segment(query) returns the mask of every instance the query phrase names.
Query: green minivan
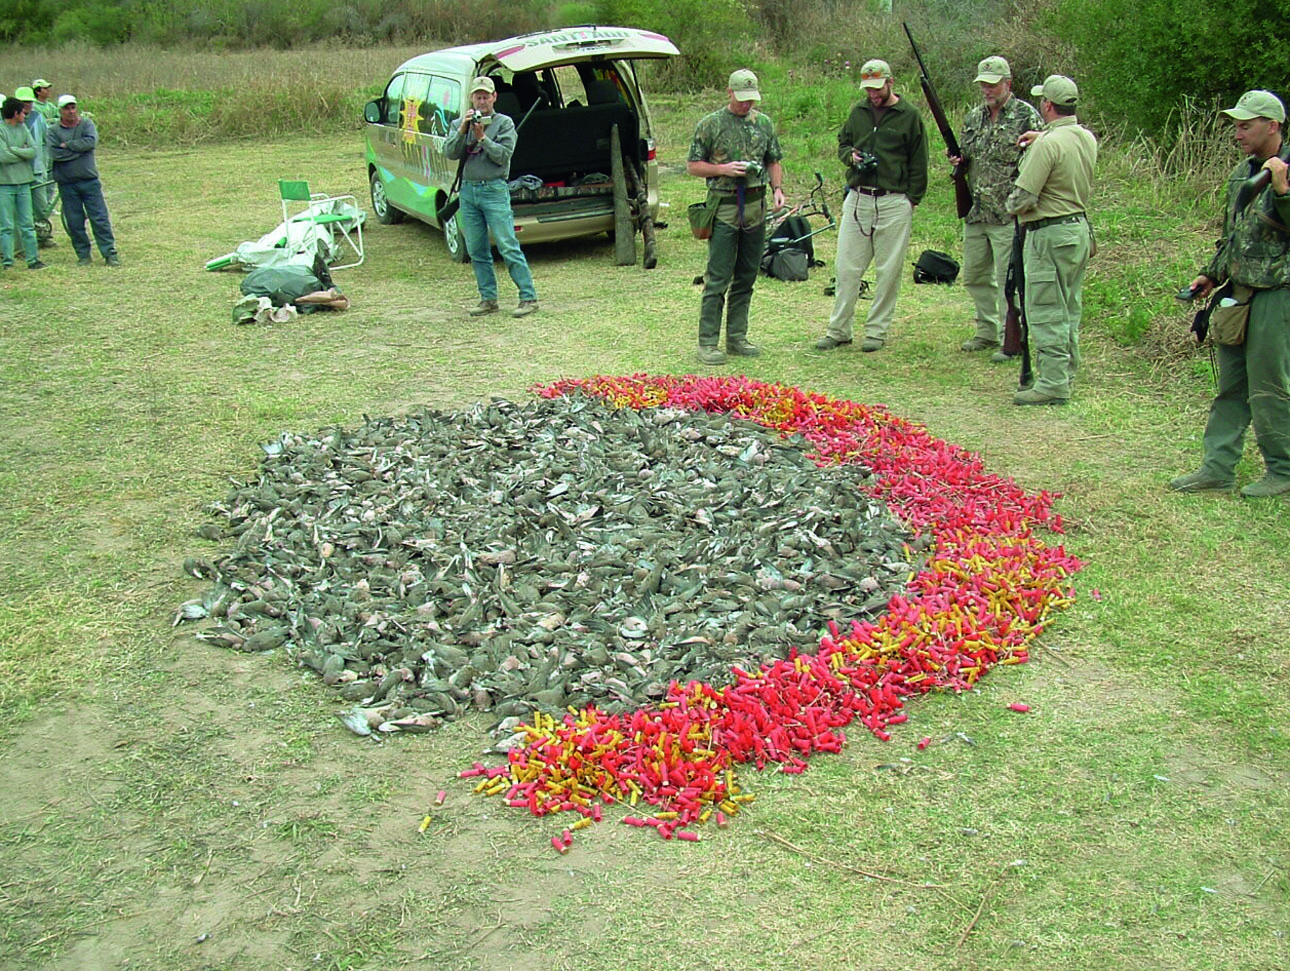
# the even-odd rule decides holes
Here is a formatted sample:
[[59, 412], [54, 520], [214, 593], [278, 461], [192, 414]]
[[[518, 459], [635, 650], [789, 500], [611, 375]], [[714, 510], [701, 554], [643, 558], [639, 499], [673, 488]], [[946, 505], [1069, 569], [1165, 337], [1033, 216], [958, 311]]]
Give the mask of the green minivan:
[[639, 75], [639, 61], [675, 57], [680, 51], [662, 34], [627, 27], [581, 26], [450, 48], [417, 56], [398, 67], [379, 98], [365, 105], [365, 156], [374, 214], [382, 224], [398, 223], [408, 214], [441, 229], [453, 259], [469, 261], [463, 234], [453, 218], [437, 218], [456, 176], [457, 164], [443, 156], [443, 141], [469, 106], [470, 81], [479, 75], [493, 78], [498, 93], [495, 110], [512, 117], [519, 131], [510, 171], [512, 204], [517, 235], [523, 245], [613, 231], [614, 197], [610, 145], [616, 126], [625, 161], [643, 184], [652, 213], [657, 213], [657, 166], [651, 122]]

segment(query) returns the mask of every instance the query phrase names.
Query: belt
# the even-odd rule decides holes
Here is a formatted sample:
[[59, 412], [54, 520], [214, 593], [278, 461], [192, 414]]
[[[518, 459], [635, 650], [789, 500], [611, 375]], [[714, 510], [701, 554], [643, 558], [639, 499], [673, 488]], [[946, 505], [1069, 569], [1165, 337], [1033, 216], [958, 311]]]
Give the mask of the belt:
[[888, 194], [891, 194], [889, 190], [875, 188], [863, 186], [859, 186], [853, 190], [865, 195], [877, 198], [882, 197]]
[[1031, 231], [1040, 229], [1055, 225], [1076, 223], [1086, 221], [1086, 213], [1078, 213], [1061, 216], [1051, 217], [1024, 223], [1026, 230]]

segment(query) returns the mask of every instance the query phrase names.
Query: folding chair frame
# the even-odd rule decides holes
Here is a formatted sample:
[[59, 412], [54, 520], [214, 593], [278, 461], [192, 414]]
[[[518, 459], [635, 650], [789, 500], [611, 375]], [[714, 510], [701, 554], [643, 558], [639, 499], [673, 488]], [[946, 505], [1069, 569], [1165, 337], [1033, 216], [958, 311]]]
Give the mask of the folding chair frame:
[[[312, 193], [306, 180], [279, 180], [279, 190], [283, 213], [283, 224], [306, 222], [319, 226], [326, 226], [340, 231], [344, 239], [357, 258], [354, 262], [332, 265], [333, 270], [356, 267], [364, 263], [365, 255], [362, 233], [363, 218], [355, 197], [351, 195], [330, 196], [325, 193]], [[356, 217], [330, 210], [330, 206], [337, 202], [351, 204], [360, 214]], [[293, 215], [290, 211], [290, 203], [299, 203], [306, 207]]]

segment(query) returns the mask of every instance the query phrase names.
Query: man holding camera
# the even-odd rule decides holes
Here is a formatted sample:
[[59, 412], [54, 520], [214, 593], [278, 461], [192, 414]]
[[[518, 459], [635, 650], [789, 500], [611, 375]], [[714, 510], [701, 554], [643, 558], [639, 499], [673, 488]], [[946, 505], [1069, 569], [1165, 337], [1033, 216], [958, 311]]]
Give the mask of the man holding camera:
[[1072, 382], [1079, 363], [1079, 328], [1082, 311], [1082, 284], [1091, 249], [1092, 234], [1087, 215], [1097, 151], [1096, 137], [1075, 118], [1078, 88], [1071, 78], [1054, 74], [1030, 92], [1041, 99], [1039, 109], [1046, 126], [1033, 140], [1023, 137], [1026, 148], [1015, 185], [1005, 204], [1008, 212], [1018, 217], [1024, 236], [1025, 315], [1034, 376], [1033, 385], [1013, 395], [1015, 405], [1063, 405], [1069, 400]]
[[[770, 186], [774, 208], [784, 206], [782, 153], [772, 120], [754, 107], [760, 99], [758, 80], [751, 70], [735, 70], [728, 79], [729, 104], [699, 120], [686, 163], [688, 173], [706, 179], [709, 205], [717, 207], [709, 244], [699, 322], [698, 357], [702, 364], [717, 365], [724, 363], [727, 355], [756, 357], [761, 350], [747, 340], [748, 316], [752, 293], [765, 247], [766, 189]], [[726, 353], [718, 347], [723, 309], [726, 316]]]
[[[1234, 139], [1245, 157], [1228, 178], [1223, 236], [1209, 264], [1190, 284], [1196, 298], [1208, 298], [1216, 285], [1231, 284], [1234, 305], [1248, 307], [1242, 343], [1216, 343], [1220, 381], [1204, 432], [1204, 454], [1200, 470], [1172, 479], [1168, 488], [1181, 492], [1213, 492], [1231, 490], [1247, 430], [1252, 423], [1265, 466], [1265, 476], [1239, 490], [1245, 498], [1266, 498], [1290, 494], [1290, 263], [1290, 172], [1284, 152], [1285, 105], [1268, 90], [1247, 91], [1233, 108], [1222, 111], [1234, 121]], [[1258, 191], [1242, 201], [1247, 179], [1261, 179], [1250, 188]]]
[[983, 102], [968, 111], [963, 125], [962, 149], [969, 162], [967, 176], [973, 202], [963, 224], [963, 282], [975, 306], [975, 334], [960, 345], [963, 352], [994, 351], [994, 361], [1003, 362], [1011, 358], [1000, 349], [1004, 314], [1001, 305], [1016, 230], [1014, 218], [1006, 211], [1006, 201], [1016, 178], [1022, 150], [1018, 141], [1025, 132], [1039, 129], [1043, 122], [1032, 104], [1013, 96], [1011, 70], [1006, 59], [994, 55], [979, 62], [976, 81], [980, 86]]
[[912, 229], [912, 213], [927, 191], [928, 151], [924, 122], [915, 108], [894, 93], [894, 82], [889, 64], [875, 58], [861, 67], [861, 84], [867, 98], [855, 105], [838, 135], [839, 156], [847, 171], [847, 191], [840, 220], [836, 264], [836, 297], [826, 334], [814, 344], [818, 350], [829, 350], [852, 343], [855, 308], [864, 274], [873, 262], [877, 278], [861, 347], [865, 353], [882, 349], [890, 326]]
[[469, 315], [482, 316], [498, 312], [498, 289], [490, 242], [490, 233], [519, 292], [519, 303], [510, 316], [522, 317], [537, 311], [538, 303], [531, 272], [516, 236], [508, 183], [511, 159], [517, 142], [516, 128], [511, 118], [494, 111], [496, 96], [495, 84], [489, 76], [474, 79], [470, 93], [473, 108], [465, 113], [458, 128], [445, 139], [443, 150], [446, 157], [455, 160], [465, 159], [457, 218], [461, 223], [481, 299]]

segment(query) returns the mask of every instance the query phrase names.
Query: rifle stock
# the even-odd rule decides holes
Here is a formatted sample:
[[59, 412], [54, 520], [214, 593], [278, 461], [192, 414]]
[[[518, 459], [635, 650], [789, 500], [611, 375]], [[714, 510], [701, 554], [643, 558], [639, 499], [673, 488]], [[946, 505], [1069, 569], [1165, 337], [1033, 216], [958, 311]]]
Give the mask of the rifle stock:
[[961, 159], [954, 167], [951, 175], [955, 191], [956, 210], [959, 219], [966, 218], [973, 204], [972, 194], [967, 182], [967, 171], [971, 161], [963, 157], [960, 146], [933, 86], [918, 48], [906, 23], [901, 23], [920, 69], [920, 85], [937, 127], [946, 145], [948, 157]]

